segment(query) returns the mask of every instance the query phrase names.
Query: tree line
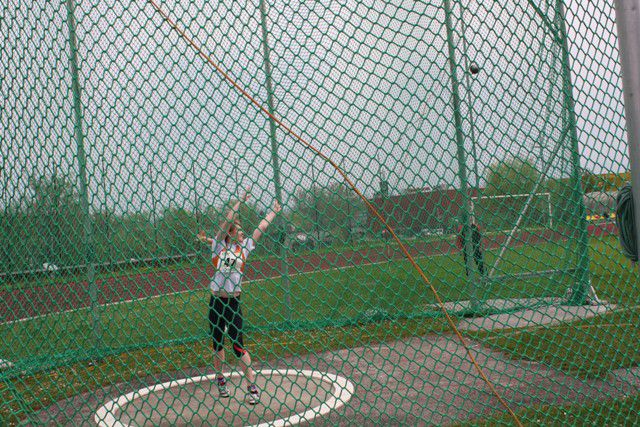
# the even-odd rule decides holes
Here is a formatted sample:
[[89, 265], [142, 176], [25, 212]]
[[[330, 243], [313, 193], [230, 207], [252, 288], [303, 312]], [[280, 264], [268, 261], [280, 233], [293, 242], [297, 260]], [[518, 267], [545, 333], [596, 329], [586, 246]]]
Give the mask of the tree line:
[[[195, 236], [200, 229], [213, 234], [226, 211], [225, 206], [211, 206], [195, 211], [177, 206], [167, 207], [158, 212], [128, 212], [120, 213], [107, 209], [89, 212], [90, 236], [85, 235], [85, 214], [76, 188], [64, 177], [55, 176], [34, 180], [29, 184], [31, 196], [26, 200], [6, 204], [0, 212], [0, 230], [4, 244], [0, 253], [0, 273], [25, 272], [85, 265], [89, 262], [106, 265], [144, 260], [153, 260], [197, 254], [204, 256], [209, 253], [209, 249], [196, 241]], [[348, 240], [355, 223], [353, 216], [357, 210], [364, 210], [342, 184], [325, 187], [314, 187], [310, 190], [301, 190], [296, 195], [292, 206], [277, 225], [270, 228], [269, 233], [258, 248], [261, 253], [276, 253], [277, 246], [287, 242], [290, 236], [302, 233], [315, 240], [332, 238]], [[249, 203], [241, 205], [240, 217], [245, 231], [253, 230], [264, 215], [262, 210]]]
[[[34, 178], [29, 184], [30, 196], [4, 205], [0, 213], [0, 231], [4, 243], [0, 252], [0, 273], [39, 270], [52, 265], [59, 267], [85, 265], [90, 261], [99, 264], [110, 264], [148, 259], [155, 260], [171, 257], [208, 253], [208, 249], [196, 242], [195, 235], [201, 228], [213, 234], [225, 210], [224, 206], [210, 206], [193, 211], [179, 206], [167, 207], [158, 212], [128, 212], [120, 213], [107, 209], [89, 212], [90, 236], [85, 235], [85, 217], [77, 190], [64, 176]], [[363, 202], [343, 183], [334, 183], [324, 187], [316, 186], [298, 191], [278, 224], [272, 227], [258, 250], [264, 253], [278, 253], [277, 246], [284, 244], [295, 246], [297, 236], [302, 236], [315, 244], [348, 243], [370, 233], [372, 220]], [[578, 188], [571, 178], [543, 178], [531, 160], [517, 158], [510, 158], [490, 165], [483, 195], [526, 194], [532, 191], [549, 193], [553, 210], [553, 221], [556, 226], [574, 229], [578, 226]], [[252, 230], [265, 214], [254, 205], [244, 204], [240, 213], [245, 230]], [[582, 172], [580, 184], [583, 192], [603, 188], [596, 176]], [[625, 178], [621, 176], [605, 176], [607, 183], [622, 182]], [[505, 205], [505, 209], [520, 209], [521, 205], [510, 207]]]
[[[537, 169], [533, 160], [519, 157], [511, 157], [495, 163], [490, 166], [487, 175], [487, 185], [483, 192], [487, 195], [528, 194], [533, 191], [537, 193], [549, 193], [553, 219], [556, 227], [567, 229], [576, 229], [579, 225], [579, 210], [580, 204], [585, 202], [580, 200], [580, 193], [585, 194], [598, 191], [617, 192], [629, 179], [629, 172], [604, 174], [598, 175], [590, 171], [582, 169], [578, 172], [579, 181], [566, 176], [562, 177], [545, 176], [542, 172]], [[532, 211], [529, 215], [536, 215]]]

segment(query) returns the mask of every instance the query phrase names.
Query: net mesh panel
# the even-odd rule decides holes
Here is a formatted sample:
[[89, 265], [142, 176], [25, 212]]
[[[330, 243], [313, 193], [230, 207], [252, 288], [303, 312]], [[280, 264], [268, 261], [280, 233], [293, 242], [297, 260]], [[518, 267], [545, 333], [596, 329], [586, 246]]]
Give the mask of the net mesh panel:
[[[11, 0], [2, 8], [2, 93], [0, 301], [0, 423], [192, 423], [257, 424], [295, 416], [313, 423], [440, 424], [475, 422], [513, 422], [497, 398], [502, 397], [522, 422], [632, 424], [639, 418], [637, 273], [619, 251], [611, 198], [598, 198], [597, 213], [585, 208], [586, 193], [614, 194], [628, 178], [629, 164], [614, 10], [610, 4], [571, 1], [395, 2], [164, 1], [157, 3], [185, 34], [180, 34], [149, 1], [64, 2], [29, 5]], [[227, 212], [246, 188], [252, 195], [237, 213], [248, 236], [279, 200], [283, 206], [247, 260], [242, 298], [245, 347], [252, 356], [262, 401], [251, 411], [228, 338], [225, 370], [233, 396], [221, 400], [209, 375], [215, 374], [207, 314], [210, 279], [215, 273], [210, 246], [195, 239], [200, 230], [215, 236]], [[427, 284], [407, 258], [387, 228], [333, 167], [304, 144], [310, 143], [340, 167], [396, 234], [427, 276]], [[449, 312], [496, 391], [484, 383], [442, 312]], [[113, 405], [101, 406], [123, 394], [162, 383], [163, 387]], [[441, 308], [428, 284], [432, 284], [445, 304]], [[313, 410], [330, 401], [329, 412]]]

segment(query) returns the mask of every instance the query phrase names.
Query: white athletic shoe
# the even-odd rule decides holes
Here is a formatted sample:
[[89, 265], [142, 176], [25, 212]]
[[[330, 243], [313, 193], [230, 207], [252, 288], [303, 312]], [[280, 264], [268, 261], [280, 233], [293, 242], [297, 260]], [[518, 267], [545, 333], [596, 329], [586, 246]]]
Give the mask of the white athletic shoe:
[[223, 398], [227, 398], [230, 397], [227, 386], [226, 385], [226, 379], [223, 377], [218, 377], [216, 381], [219, 394], [219, 396]]
[[260, 392], [258, 388], [255, 384], [253, 384], [248, 387], [247, 398], [247, 402], [252, 405], [254, 405], [260, 402]]

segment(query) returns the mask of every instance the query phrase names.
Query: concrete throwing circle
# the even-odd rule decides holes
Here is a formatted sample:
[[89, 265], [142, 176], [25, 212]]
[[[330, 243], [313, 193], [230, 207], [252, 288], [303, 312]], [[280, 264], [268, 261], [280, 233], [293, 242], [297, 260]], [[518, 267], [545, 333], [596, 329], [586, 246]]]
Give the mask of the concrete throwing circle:
[[262, 392], [260, 404], [250, 405], [245, 400], [245, 389], [242, 376], [237, 372], [227, 376], [227, 384], [231, 397], [220, 399], [215, 382], [215, 374], [171, 381], [138, 390], [121, 396], [106, 403], [97, 410], [94, 419], [99, 426], [110, 427], [122, 427], [130, 425], [203, 425], [218, 424], [222, 421], [227, 425], [284, 426], [310, 420], [339, 408], [349, 401], [354, 391], [353, 383], [344, 378], [333, 374], [304, 370], [263, 370], [257, 372], [256, 381]]

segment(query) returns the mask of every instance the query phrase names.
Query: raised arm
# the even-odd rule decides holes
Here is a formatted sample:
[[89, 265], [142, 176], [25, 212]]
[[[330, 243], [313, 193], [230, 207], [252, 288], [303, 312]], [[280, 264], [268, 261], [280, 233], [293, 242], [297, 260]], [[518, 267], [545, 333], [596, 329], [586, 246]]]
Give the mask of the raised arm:
[[249, 199], [250, 195], [250, 191], [248, 188], [243, 195], [233, 205], [227, 212], [223, 221], [219, 228], [215, 238], [219, 242], [228, 232], [230, 227], [233, 222], [237, 217], [239, 208], [241, 203], [245, 202]]
[[281, 210], [281, 206], [277, 200], [275, 200], [272, 209], [259, 224], [257, 228], [254, 231], [252, 237], [255, 243], [261, 238], [263, 234], [269, 226], [274, 220], [276, 216]]
[[201, 230], [197, 235], [197, 239], [203, 243], [212, 244], [214, 240], [206, 236], [206, 234], [204, 230]]

